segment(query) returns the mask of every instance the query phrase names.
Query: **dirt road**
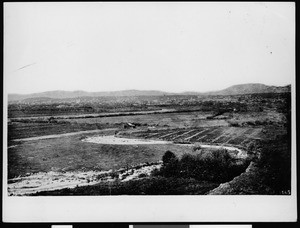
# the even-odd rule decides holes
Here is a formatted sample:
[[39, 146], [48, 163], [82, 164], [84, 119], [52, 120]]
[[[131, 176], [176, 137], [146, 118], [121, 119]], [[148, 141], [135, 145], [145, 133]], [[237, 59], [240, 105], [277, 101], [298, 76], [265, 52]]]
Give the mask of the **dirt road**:
[[13, 141], [18, 142], [25, 141], [29, 141], [45, 139], [49, 139], [63, 137], [77, 135], [91, 133], [97, 133], [101, 132], [114, 131], [118, 129], [116, 128], [112, 128], [108, 129], [98, 129], [94, 130], [82, 131], [67, 133], [61, 134], [47, 135], [34, 137], [18, 139], [13, 140]]

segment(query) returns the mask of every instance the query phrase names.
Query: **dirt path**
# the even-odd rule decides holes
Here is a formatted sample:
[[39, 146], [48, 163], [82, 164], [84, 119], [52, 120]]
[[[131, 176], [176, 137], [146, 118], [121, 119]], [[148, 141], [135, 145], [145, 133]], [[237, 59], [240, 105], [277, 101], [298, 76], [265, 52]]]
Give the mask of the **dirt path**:
[[64, 137], [69, 136], [77, 135], [89, 133], [93, 133], [104, 132], [117, 130], [117, 128], [112, 128], [108, 129], [98, 129], [94, 130], [82, 131], [67, 133], [61, 134], [47, 135], [34, 137], [18, 139], [12, 140], [16, 142], [25, 141], [31, 141], [35, 140], [48, 139]]

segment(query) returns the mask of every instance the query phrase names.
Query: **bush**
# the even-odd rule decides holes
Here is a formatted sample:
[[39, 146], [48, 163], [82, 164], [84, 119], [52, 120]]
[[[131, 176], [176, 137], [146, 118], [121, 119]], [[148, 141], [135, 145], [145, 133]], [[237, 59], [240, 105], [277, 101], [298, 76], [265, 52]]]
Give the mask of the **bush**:
[[240, 127], [240, 124], [237, 122], [228, 122], [229, 124], [229, 126], [236, 127]]

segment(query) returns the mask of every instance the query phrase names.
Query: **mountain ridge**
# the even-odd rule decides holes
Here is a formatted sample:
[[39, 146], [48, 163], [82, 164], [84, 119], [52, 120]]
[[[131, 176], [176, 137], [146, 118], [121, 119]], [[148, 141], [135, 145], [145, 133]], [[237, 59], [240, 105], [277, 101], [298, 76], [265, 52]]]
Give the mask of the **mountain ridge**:
[[94, 97], [121, 96], [153, 96], [176, 95], [237, 95], [242, 94], [265, 93], [274, 93], [291, 92], [291, 85], [281, 86], [271, 86], [259, 83], [248, 83], [246, 84], [240, 84], [231, 86], [222, 90], [208, 92], [204, 92], [188, 91], [178, 93], [166, 92], [158, 90], [138, 90], [134, 89], [128, 90], [110, 91], [100, 92], [89, 92], [81, 90], [69, 91], [60, 90], [48, 91], [38, 93], [24, 94], [18, 94], [14, 93], [8, 94], [8, 101], [15, 101], [36, 98], [47, 99], [45, 98], [54, 99], [79, 98], [80, 97]]

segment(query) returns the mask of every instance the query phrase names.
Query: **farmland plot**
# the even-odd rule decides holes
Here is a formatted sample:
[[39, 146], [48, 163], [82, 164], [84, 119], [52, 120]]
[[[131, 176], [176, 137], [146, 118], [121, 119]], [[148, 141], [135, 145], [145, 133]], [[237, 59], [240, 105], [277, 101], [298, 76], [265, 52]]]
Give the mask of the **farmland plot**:
[[[212, 112], [207, 112], [195, 111], [197, 112], [183, 113], [164, 113], [144, 115], [122, 116], [92, 118], [67, 119], [67, 121], [71, 123], [86, 124], [108, 124], [106, 125], [125, 123], [125, 122], [136, 123], [143, 125], [153, 126], [161, 128], [161, 127], [180, 128], [195, 127], [195, 128], [199, 127], [222, 126], [228, 126], [228, 122], [224, 120], [211, 120], [207, 121], [205, 117], [212, 115]], [[195, 118], [191, 118], [192, 115]]]
[[254, 139], [258, 139], [262, 136], [260, 134], [262, 130], [261, 128], [237, 127], [204, 127], [200, 128], [175, 129], [166, 130], [166, 129], [162, 130], [158, 130], [146, 132], [147, 131], [139, 132], [132, 132], [131, 137], [143, 138], [152, 139], [156, 139], [172, 141], [180, 141], [194, 143], [198, 142], [201, 143], [229, 144], [236, 145], [240, 145], [244, 142], [249, 142]]

